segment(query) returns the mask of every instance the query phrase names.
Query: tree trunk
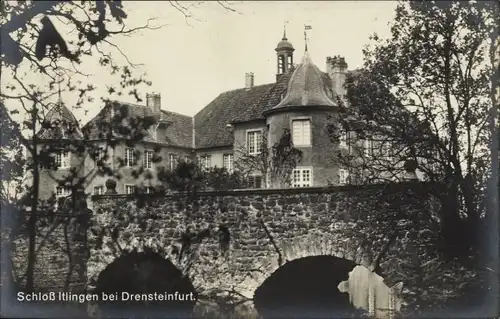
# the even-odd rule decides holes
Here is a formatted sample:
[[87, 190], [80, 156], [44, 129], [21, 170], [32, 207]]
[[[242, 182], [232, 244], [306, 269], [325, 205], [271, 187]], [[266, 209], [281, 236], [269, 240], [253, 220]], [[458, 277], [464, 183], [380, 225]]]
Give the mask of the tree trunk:
[[39, 171], [38, 148], [36, 134], [36, 122], [37, 118], [36, 113], [36, 103], [34, 106], [32, 117], [32, 129], [33, 139], [32, 148], [33, 182], [33, 186], [31, 199], [31, 211], [29, 212], [28, 231], [29, 242], [28, 245], [27, 268], [26, 273], [26, 291], [34, 291], [34, 268], [36, 261], [35, 247], [36, 243], [36, 234], [37, 212], [39, 196]]

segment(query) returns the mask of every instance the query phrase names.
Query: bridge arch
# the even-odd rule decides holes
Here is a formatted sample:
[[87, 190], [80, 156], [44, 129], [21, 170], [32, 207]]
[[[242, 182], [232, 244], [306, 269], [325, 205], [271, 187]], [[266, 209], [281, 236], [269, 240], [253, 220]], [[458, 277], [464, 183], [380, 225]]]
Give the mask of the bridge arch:
[[[106, 267], [97, 277], [94, 292], [102, 296], [106, 295], [108, 299], [101, 298], [99, 308], [101, 314], [114, 316], [119, 315], [123, 312], [130, 314], [130, 310], [155, 313], [165, 316], [166, 312], [177, 315], [191, 315], [197, 296], [194, 286], [188, 277], [183, 275], [182, 271], [171, 262], [158, 253], [151, 249], [145, 249], [141, 251], [135, 250], [124, 252], [110, 263]], [[141, 300], [133, 300], [132, 296], [141, 296]]]
[[271, 253], [256, 266], [252, 273], [240, 286], [239, 293], [250, 299], [254, 297], [256, 289], [262, 285], [266, 279], [270, 277], [273, 273], [285, 264], [292, 261], [309, 257], [324, 256], [330, 256], [350, 261], [354, 264], [363, 266], [370, 269], [372, 259], [371, 255], [360, 248], [358, 243], [354, 240], [346, 238], [339, 238], [332, 234], [316, 232], [308, 233], [310, 234], [279, 240], [275, 239], [276, 249], [276, 253]]

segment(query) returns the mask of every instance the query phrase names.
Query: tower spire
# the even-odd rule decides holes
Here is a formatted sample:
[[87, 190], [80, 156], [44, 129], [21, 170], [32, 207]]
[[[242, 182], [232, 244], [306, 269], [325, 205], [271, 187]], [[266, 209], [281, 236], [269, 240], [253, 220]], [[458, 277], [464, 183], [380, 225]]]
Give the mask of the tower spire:
[[309, 25], [304, 25], [304, 32], [305, 48], [305, 52], [309, 51], [308, 50], [308, 43], [307, 30], [311, 30], [313, 28]]
[[288, 22], [288, 20], [285, 20], [284, 23], [284, 31], [282, 40], [287, 40], [286, 33], [286, 26]]

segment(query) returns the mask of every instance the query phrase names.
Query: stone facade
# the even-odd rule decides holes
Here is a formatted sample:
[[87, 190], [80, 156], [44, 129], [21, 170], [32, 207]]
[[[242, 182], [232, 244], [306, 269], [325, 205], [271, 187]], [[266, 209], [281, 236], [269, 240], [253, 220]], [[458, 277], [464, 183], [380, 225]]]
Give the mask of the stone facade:
[[[125, 251], [153, 249], [170, 261], [190, 278], [198, 294], [202, 296], [229, 296], [235, 299], [247, 298], [250, 302], [246, 310], [252, 312], [251, 301], [257, 288], [283, 264], [300, 258], [323, 255], [329, 255], [349, 260], [373, 270], [373, 262], [384, 246], [381, 241], [362, 245], [363, 233], [352, 237], [352, 226], [374, 213], [374, 208], [384, 192], [395, 192], [406, 204], [405, 213], [417, 215], [429, 209], [427, 201], [409, 200], [421, 185], [405, 184], [382, 187], [378, 185], [352, 187], [269, 190], [199, 193], [194, 201], [188, 195], [163, 198], [148, 198], [141, 200], [121, 195], [95, 197], [93, 227], [91, 234], [105, 234], [116, 228], [120, 234], [115, 237], [89, 235], [90, 255], [88, 263], [89, 288], [90, 292], [98, 281], [100, 273], [120, 255], [118, 247]], [[390, 248], [377, 269], [382, 276], [392, 275], [386, 284], [392, 286], [400, 280], [395, 264], [390, 262], [401, 248], [396, 241]], [[187, 229], [197, 232], [207, 231], [204, 240], [191, 246], [188, 255], [178, 255], [184, 249], [178, 242]], [[230, 235], [228, 251], [221, 250], [219, 233], [220, 227], [226, 227]], [[100, 243], [100, 248], [95, 247], [96, 240]]]
[[[69, 214], [61, 211], [50, 217], [40, 217], [38, 223], [38, 231], [35, 248], [36, 260], [34, 270], [34, 287], [36, 291], [66, 291], [80, 293], [86, 291], [88, 250], [87, 239], [87, 233], [90, 214], [83, 210], [80, 215]], [[26, 274], [28, 247], [28, 237], [22, 232], [13, 243], [12, 250], [12, 258], [15, 266], [14, 277], [19, 285], [24, 286], [26, 279]]]

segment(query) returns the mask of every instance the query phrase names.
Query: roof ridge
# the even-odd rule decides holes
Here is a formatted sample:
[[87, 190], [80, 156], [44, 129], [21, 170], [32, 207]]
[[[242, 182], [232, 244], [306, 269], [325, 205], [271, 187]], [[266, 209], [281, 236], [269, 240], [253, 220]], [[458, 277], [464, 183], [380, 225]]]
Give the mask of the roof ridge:
[[272, 83], [261, 84], [259, 85], [255, 85], [249, 88], [244, 87], [242, 88], [234, 89], [222, 92], [220, 95], [227, 93], [233, 92], [241, 90], [246, 90], [255, 88], [262, 87], [275, 84], [275, 83], [270, 82]]
[[175, 114], [173, 115], [178, 115], [190, 118], [194, 117], [192, 116], [187, 115], [172, 111], [161, 109], [160, 110], [161, 112]]

